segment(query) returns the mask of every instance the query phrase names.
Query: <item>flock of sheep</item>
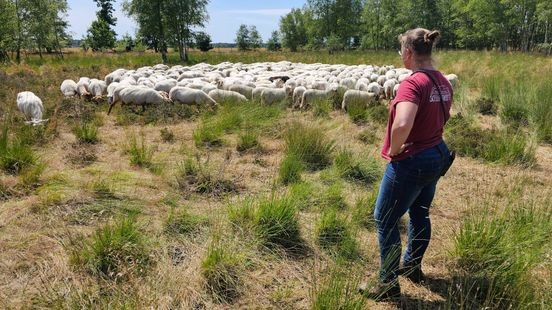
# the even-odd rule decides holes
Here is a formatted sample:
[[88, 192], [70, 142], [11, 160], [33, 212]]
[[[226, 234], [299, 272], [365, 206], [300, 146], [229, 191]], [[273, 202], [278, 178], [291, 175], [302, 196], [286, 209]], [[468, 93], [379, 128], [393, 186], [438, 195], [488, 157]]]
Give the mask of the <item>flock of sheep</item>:
[[[81, 77], [79, 81], [64, 80], [60, 88], [65, 97], [77, 96], [98, 99], [105, 97], [110, 105], [108, 115], [115, 104], [141, 105], [144, 110], [147, 105], [154, 105], [166, 102], [200, 105], [214, 105], [225, 100], [244, 102], [250, 100], [256, 100], [264, 104], [272, 104], [277, 102], [286, 101], [295, 108], [306, 109], [318, 100], [334, 100], [339, 92], [344, 96], [340, 106], [345, 109], [355, 101], [368, 105], [376, 102], [380, 98], [390, 99], [395, 97], [399, 85], [413, 72], [407, 69], [390, 66], [354, 65], [305, 64], [284, 61], [276, 63], [259, 63], [247, 64], [226, 62], [215, 65], [202, 63], [187, 67], [179, 65], [171, 67], [162, 64], [144, 67], [134, 70], [118, 69], [108, 75], [102, 80]], [[43, 106], [41, 100], [31, 92], [18, 93], [17, 106], [25, 115], [29, 123], [35, 125], [42, 123]], [[452, 74], [446, 76], [453, 86], [458, 79], [456, 75]]]

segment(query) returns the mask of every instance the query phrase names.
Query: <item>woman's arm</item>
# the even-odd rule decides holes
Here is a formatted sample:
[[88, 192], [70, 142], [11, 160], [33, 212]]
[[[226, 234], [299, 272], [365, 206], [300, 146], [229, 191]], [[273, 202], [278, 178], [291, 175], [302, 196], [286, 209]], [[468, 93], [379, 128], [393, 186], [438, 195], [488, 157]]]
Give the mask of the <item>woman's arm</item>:
[[412, 102], [404, 101], [396, 104], [396, 113], [394, 121], [392, 126], [391, 133], [391, 145], [389, 153], [389, 156], [395, 156], [403, 152], [408, 145], [404, 144], [410, 133], [412, 129], [416, 114], [419, 106]]

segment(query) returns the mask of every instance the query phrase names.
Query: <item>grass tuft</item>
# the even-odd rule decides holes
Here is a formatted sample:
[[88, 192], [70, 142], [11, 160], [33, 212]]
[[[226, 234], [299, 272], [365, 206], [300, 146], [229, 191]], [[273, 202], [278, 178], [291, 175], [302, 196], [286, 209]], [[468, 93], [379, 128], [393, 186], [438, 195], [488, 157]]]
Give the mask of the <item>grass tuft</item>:
[[353, 221], [360, 226], [368, 229], [372, 229], [376, 227], [376, 224], [374, 218], [374, 213], [377, 197], [377, 192], [372, 192], [360, 197], [356, 200], [354, 209], [352, 217]]
[[124, 218], [112, 224], [99, 228], [91, 238], [85, 241], [81, 249], [73, 252], [71, 256], [71, 263], [82, 266], [89, 272], [94, 275], [115, 280], [124, 279], [131, 274], [143, 274], [152, 262], [149, 256], [149, 250], [148, 241], [138, 227], [133, 218]]
[[289, 154], [285, 156], [280, 165], [279, 172], [279, 180], [282, 184], [286, 185], [301, 182], [301, 173], [303, 170], [303, 164], [297, 156], [293, 154]]
[[252, 131], [246, 131], [241, 133], [238, 137], [238, 142], [236, 148], [237, 152], [245, 152], [251, 150], [257, 149], [260, 147], [259, 136], [258, 134]]
[[73, 128], [73, 132], [80, 143], [93, 144], [95, 144], [99, 142], [98, 133], [98, 127], [93, 123], [85, 123], [76, 126]]
[[301, 160], [309, 170], [317, 170], [322, 169], [330, 165], [332, 161], [332, 156], [334, 151], [335, 145], [334, 141], [327, 139], [322, 129], [318, 127], [308, 126], [298, 122], [296, 122], [291, 124], [287, 131], [285, 132], [284, 137], [286, 144], [286, 154], [295, 156]]
[[4, 127], [0, 136], [0, 166], [3, 171], [9, 174], [17, 175], [26, 169], [36, 165], [38, 161], [38, 157], [37, 156], [30, 146], [17, 139], [10, 139], [7, 126]]
[[371, 184], [376, 181], [381, 177], [381, 168], [379, 162], [375, 158], [371, 157], [368, 159], [361, 160], [354, 158], [352, 152], [344, 149], [337, 154], [334, 161], [334, 165], [342, 177], [348, 180], [359, 182], [367, 184]]
[[169, 143], [173, 143], [175, 141], [175, 137], [173, 132], [170, 129], [166, 128], [162, 128], [160, 131], [160, 133], [162, 141]]
[[331, 254], [341, 258], [352, 259], [358, 256], [357, 244], [354, 235], [351, 230], [351, 223], [341, 216], [338, 215], [335, 208], [325, 210], [316, 225], [315, 231], [317, 243], [324, 249], [330, 252]]
[[358, 282], [355, 276], [351, 276], [351, 271], [349, 268], [342, 270], [342, 268], [336, 267], [335, 269], [330, 271], [327, 276], [319, 283], [315, 284], [312, 294], [312, 309], [319, 310], [335, 309], [350, 310], [359, 310], [364, 309], [364, 305], [366, 300], [357, 290]]
[[129, 142], [126, 150], [129, 155], [131, 164], [137, 166], [147, 168], [153, 167], [152, 157], [154, 152], [153, 148], [148, 146], [144, 136], [142, 134], [139, 142], [135, 134], [129, 135]]
[[298, 248], [302, 242], [300, 235], [300, 230], [296, 207], [293, 199], [288, 197], [278, 198], [274, 198], [267, 200], [261, 201], [257, 207], [255, 215], [255, 228], [258, 236], [266, 246], [271, 247], [275, 245], [283, 247], [284, 249], [291, 250]]
[[206, 255], [201, 264], [201, 273], [205, 281], [205, 287], [217, 302], [230, 302], [239, 296], [239, 290], [240, 282], [238, 269], [239, 259], [229, 251], [219, 242], [214, 242], [209, 247]]
[[227, 165], [227, 163], [222, 164], [220, 171], [215, 171], [210, 167], [208, 165], [209, 159], [207, 159], [206, 163], [202, 163], [198, 153], [194, 158], [189, 157], [178, 166], [176, 176], [176, 186], [184, 193], [188, 193], [193, 192], [203, 194], [209, 194], [213, 196], [221, 196], [228, 193], [237, 192], [239, 188], [238, 184], [232, 180], [224, 178], [224, 169]]
[[204, 217], [192, 215], [187, 210], [183, 209], [176, 209], [172, 208], [170, 213], [164, 225], [164, 232], [170, 235], [176, 236], [181, 235], [187, 235], [198, 231], [201, 227], [205, 226], [209, 222]]

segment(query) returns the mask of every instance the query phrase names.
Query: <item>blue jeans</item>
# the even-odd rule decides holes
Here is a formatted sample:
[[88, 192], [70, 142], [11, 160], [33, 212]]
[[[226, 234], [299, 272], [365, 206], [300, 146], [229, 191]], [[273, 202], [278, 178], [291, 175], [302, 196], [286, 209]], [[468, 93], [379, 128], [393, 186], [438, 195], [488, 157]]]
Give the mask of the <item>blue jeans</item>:
[[390, 162], [387, 166], [381, 183], [374, 214], [377, 227], [381, 263], [380, 268], [380, 281], [387, 282], [396, 280], [400, 261], [400, 255], [402, 251], [398, 223], [401, 217], [408, 211], [410, 219], [408, 227], [408, 240], [407, 249], [403, 259], [405, 265], [416, 265], [421, 264], [422, 258], [429, 244], [431, 233], [431, 225], [429, 217], [429, 209], [434, 196], [437, 182], [448, 158], [449, 151], [445, 143], [441, 141], [439, 145], [425, 150], [403, 160]]

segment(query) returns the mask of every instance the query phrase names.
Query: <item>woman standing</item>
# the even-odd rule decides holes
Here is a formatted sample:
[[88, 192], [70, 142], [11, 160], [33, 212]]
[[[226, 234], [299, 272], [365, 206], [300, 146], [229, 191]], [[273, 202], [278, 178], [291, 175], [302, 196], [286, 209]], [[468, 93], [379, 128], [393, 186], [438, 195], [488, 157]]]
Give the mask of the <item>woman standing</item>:
[[[376, 204], [375, 213], [381, 260], [379, 284], [367, 293], [368, 297], [378, 300], [392, 298], [400, 296], [400, 288], [397, 277], [400, 273], [416, 283], [423, 281], [423, 274], [421, 268], [422, 259], [430, 241], [431, 229], [429, 211], [435, 192], [437, 182], [450, 161], [449, 151], [442, 138], [443, 128], [450, 115], [453, 93], [451, 85], [443, 75], [433, 67], [432, 50], [441, 33], [421, 28], [417, 28], [406, 32], [399, 36], [401, 47], [400, 54], [405, 67], [415, 72], [400, 84], [396, 98], [391, 102], [387, 130], [382, 151], [382, 157], [389, 161], [382, 180]], [[403, 266], [399, 269], [400, 257], [402, 251], [398, 223], [400, 219], [408, 210], [409, 218], [407, 247], [403, 260]]]

